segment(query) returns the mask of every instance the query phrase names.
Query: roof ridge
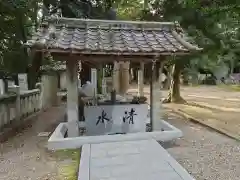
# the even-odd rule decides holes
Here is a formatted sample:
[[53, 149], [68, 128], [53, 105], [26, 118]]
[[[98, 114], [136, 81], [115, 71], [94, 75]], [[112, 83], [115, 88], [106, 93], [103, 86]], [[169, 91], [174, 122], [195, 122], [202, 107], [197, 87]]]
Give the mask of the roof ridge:
[[85, 25], [91, 26], [95, 25], [96, 26], [100, 24], [106, 26], [110, 26], [108, 25], [114, 26], [114, 25], [122, 27], [133, 26], [148, 26], [172, 28], [176, 27], [175, 26], [175, 22], [165, 22], [147, 21], [131, 21], [113, 20], [90, 19], [72, 18], [56, 17], [46, 17], [44, 22], [62, 25], [66, 25], [71, 27], [75, 27]]

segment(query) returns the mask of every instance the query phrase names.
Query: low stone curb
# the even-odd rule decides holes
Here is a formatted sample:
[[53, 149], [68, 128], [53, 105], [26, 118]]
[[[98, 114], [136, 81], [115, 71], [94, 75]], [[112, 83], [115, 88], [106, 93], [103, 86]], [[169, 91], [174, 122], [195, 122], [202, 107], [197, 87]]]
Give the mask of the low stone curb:
[[154, 139], [161, 142], [168, 141], [182, 137], [183, 135], [182, 131], [173, 126], [165, 121], [162, 120], [162, 125], [166, 127], [166, 130], [164, 131], [143, 132], [133, 133], [122, 134], [110, 135], [86, 136], [72, 137], [74, 138], [68, 137], [64, 138], [64, 135], [67, 131], [67, 123], [60, 123], [52, 134], [48, 141], [48, 149], [51, 150], [72, 149], [76, 149], [82, 147], [82, 145], [89, 144], [93, 144], [106, 143], [115, 142], [130, 141], [143, 140]]
[[238, 141], [240, 141], [240, 137], [226, 131], [222, 129], [219, 129], [210, 124], [207, 123], [200, 119], [194, 117], [185, 112], [181, 111], [183, 110], [178, 109], [166, 108], [171, 110], [175, 113], [195, 123], [197, 123], [213, 130], [219, 133], [229, 137]]
[[4, 129], [3, 132], [0, 132], [0, 143], [2, 143], [6, 141], [10, 138], [14, 136], [19, 132], [20, 132], [24, 129], [31, 125], [34, 121], [35, 117], [39, 116], [44, 110], [40, 110], [29, 116], [20, 120], [22, 122], [21, 124], [13, 123], [11, 126], [11, 128]]
[[216, 106], [208, 105], [210, 104], [205, 105], [192, 102], [187, 102], [186, 105], [190, 106], [194, 106], [196, 107], [208, 109], [213, 110], [218, 110], [228, 112], [240, 112], [240, 110], [233, 108], [228, 108]]

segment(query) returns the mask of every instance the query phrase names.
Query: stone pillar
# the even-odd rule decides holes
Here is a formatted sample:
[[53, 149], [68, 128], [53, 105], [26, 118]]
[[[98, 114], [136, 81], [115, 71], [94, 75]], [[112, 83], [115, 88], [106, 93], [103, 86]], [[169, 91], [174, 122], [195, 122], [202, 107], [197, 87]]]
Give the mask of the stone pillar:
[[96, 102], [98, 90], [97, 87], [97, 79], [98, 81], [97, 74], [97, 69], [93, 68], [91, 68], [91, 82], [94, 88], [94, 104], [98, 103]]
[[25, 73], [20, 73], [22, 74], [18, 74], [18, 80], [20, 88], [20, 91], [27, 91], [28, 89], [28, 75]]
[[120, 68], [121, 73], [120, 84], [120, 92], [123, 96], [124, 95], [127, 93], [129, 86], [129, 79], [130, 81], [129, 72], [129, 64], [131, 63], [127, 62], [122, 62]]
[[38, 101], [38, 105], [37, 109], [41, 110], [43, 106], [42, 107], [43, 102], [42, 104], [43, 97], [42, 99], [43, 95], [43, 90], [42, 92], [43, 87], [43, 84], [41, 83], [36, 83], [36, 89], [39, 89], [40, 93], [39, 97], [37, 98], [39, 98]]
[[138, 71], [138, 96], [144, 96], [144, 64], [142, 61], [140, 64], [140, 69]]
[[57, 93], [58, 91], [58, 81], [57, 74], [52, 72], [50, 73], [44, 73], [41, 78], [42, 84], [42, 108], [45, 109], [46, 109], [52, 106], [57, 105], [58, 101]]
[[151, 117], [151, 121], [152, 131], [157, 131], [161, 130], [161, 119], [160, 115], [161, 111], [161, 103], [160, 98], [161, 100], [161, 94], [159, 81], [157, 77], [157, 73], [156, 73], [158, 70], [156, 64], [156, 62], [153, 62], [152, 67], [152, 74], [150, 98], [151, 96], [151, 112], [150, 110]]
[[66, 75], [66, 71], [62, 71], [60, 74], [60, 89], [62, 90], [67, 88]]
[[78, 71], [78, 87], [81, 87], [82, 81], [81, 83], [81, 78], [82, 64], [80, 60], [78, 63], [79, 66]]
[[79, 122], [78, 103], [78, 61], [73, 59], [69, 59], [71, 60], [67, 60], [66, 64], [67, 72], [67, 110], [68, 128], [68, 137], [75, 137], [79, 136], [79, 127], [78, 120]]
[[6, 94], [5, 93], [5, 85], [3, 79], [0, 79], [0, 95]]
[[46, 74], [42, 74], [41, 79], [41, 89], [42, 87], [40, 97], [41, 101], [40, 106], [42, 107], [39, 107], [43, 110], [45, 110], [48, 106], [48, 100], [49, 96], [48, 93], [49, 85], [48, 76]]
[[102, 94], [105, 95], [107, 94], [107, 87], [105, 75], [105, 68], [103, 68], [102, 73]]
[[113, 72], [112, 79], [113, 77], [112, 82], [112, 86], [113, 88], [111, 89], [115, 89], [118, 94], [119, 92], [119, 83], [120, 85], [119, 81], [120, 77], [119, 79], [119, 74], [120, 66], [119, 62], [116, 62], [115, 60], [114, 65]]

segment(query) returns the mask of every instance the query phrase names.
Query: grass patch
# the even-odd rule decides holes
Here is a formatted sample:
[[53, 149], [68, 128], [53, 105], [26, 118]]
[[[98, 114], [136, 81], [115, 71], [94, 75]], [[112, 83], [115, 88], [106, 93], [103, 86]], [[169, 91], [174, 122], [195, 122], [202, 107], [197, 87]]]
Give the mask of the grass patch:
[[80, 159], [80, 149], [76, 149], [72, 150], [59, 150], [55, 152], [55, 154], [59, 162], [60, 162], [59, 167], [59, 172], [60, 180], [77, 180], [78, 176], [79, 163]]
[[240, 85], [231, 85], [231, 87], [230, 85], [231, 89], [236, 91], [240, 91]]
[[230, 90], [236, 91], [240, 91], [240, 85], [228, 85], [222, 84], [217, 86], [220, 86], [218, 87], [224, 88]]
[[201, 84], [193, 83], [194, 84], [185, 85], [186, 87], [190, 86], [191, 87], [197, 87], [201, 86]]

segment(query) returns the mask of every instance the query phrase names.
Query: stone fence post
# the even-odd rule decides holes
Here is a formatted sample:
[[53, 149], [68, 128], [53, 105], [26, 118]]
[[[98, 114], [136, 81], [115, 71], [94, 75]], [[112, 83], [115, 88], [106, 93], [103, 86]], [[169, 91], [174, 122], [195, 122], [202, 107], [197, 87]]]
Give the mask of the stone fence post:
[[12, 92], [16, 94], [15, 109], [15, 115], [16, 123], [20, 123], [21, 115], [21, 109], [20, 94], [20, 87], [15, 85], [16, 86], [12, 86], [8, 87], [8, 92]]
[[43, 103], [42, 102], [43, 93], [42, 88], [42, 83], [36, 83], [36, 87], [35, 85], [36, 89], [39, 89], [40, 92], [39, 97], [38, 104], [39, 102], [38, 107], [39, 105], [38, 109], [41, 110], [42, 110]]
[[42, 74], [41, 81], [42, 84], [41, 89], [41, 98], [42, 108], [45, 109], [49, 108], [49, 107], [57, 105], [58, 99], [57, 93], [58, 91], [58, 80], [55, 72], [48, 72], [50, 73], [46, 73]]

